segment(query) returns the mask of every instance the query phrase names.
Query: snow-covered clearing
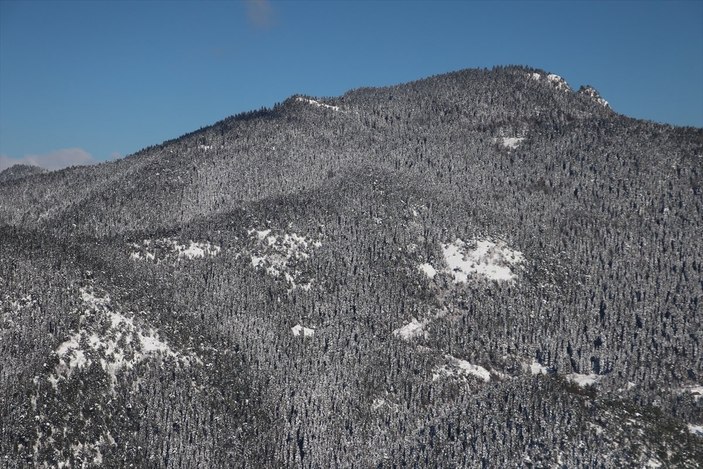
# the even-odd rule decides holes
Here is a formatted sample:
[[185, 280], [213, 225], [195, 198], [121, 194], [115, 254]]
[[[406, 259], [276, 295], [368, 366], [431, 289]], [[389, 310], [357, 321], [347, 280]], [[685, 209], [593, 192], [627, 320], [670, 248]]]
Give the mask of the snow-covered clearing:
[[600, 380], [601, 376], [594, 374], [583, 374], [573, 373], [565, 375], [565, 378], [581, 387], [584, 387], [594, 385]]
[[173, 238], [165, 238], [161, 239], [153, 240], [146, 239], [141, 244], [137, 243], [133, 243], [130, 245], [133, 249], [130, 254], [130, 258], [134, 260], [144, 260], [155, 261], [170, 260], [174, 261], [198, 259], [217, 256], [221, 251], [221, 247], [206, 241], [202, 242], [189, 241], [187, 244], [182, 244], [177, 240]]
[[83, 316], [96, 316], [101, 327], [84, 328], [80, 329], [57, 347], [54, 352], [59, 360], [48, 380], [56, 390], [59, 384], [69, 379], [76, 370], [81, 370], [96, 362], [109, 376], [113, 393], [117, 382], [117, 374], [124, 368], [132, 368], [137, 364], [149, 358], [159, 356], [178, 360], [189, 363], [193, 357], [179, 356], [166, 342], [160, 339], [157, 331], [153, 328], [145, 329], [134, 322], [134, 319], [113, 310], [109, 295], [97, 296], [92, 287], [84, 287], [80, 289], [82, 301], [85, 307]]
[[[140, 323], [132, 313], [121, 313], [108, 294], [100, 293], [92, 284], [80, 288], [81, 307], [74, 312], [79, 318], [80, 328], [55, 348], [52, 354], [55, 359], [55, 365], [45, 377], [37, 376], [33, 379], [37, 390], [30, 398], [37, 429], [37, 438], [33, 446], [35, 467], [40, 465], [40, 454], [46, 449], [51, 449], [54, 442], [52, 435], [69, 432], [78, 436], [70, 446], [75, 457], [87, 464], [101, 465], [103, 458], [101, 450], [105, 445], [116, 445], [115, 441], [106, 428], [98, 427], [98, 433], [75, 432], [75, 428], [55, 426], [45, 409], [50, 402], [52, 406], [63, 405], [62, 394], [77, 392], [82, 393], [90, 386], [106, 386], [106, 390], [100, 390], [101, 395], [114, 396], [119, 385], [120, 373], [150, 359], [169, 360], [177, 366], [203, 362], [195, 354], [177, 352], [162, 338], [156, 330]], [[106, 375], [107, 381], [96, 380], [94, 376], [85, 382], [81, 372], [89, 370], [91, 374], [100, 369]], [[69, 461], [64, 461], [60, 452], [54, 447], [58, 467], [70, 467]], [[90, 418], [81, 414], [77, 421], [80, 428], [90, 425]], [[100, 405], [96, 403], [95, 409], [101, 409]], [[75, 383], [80, 383], [76, 389]]]
[[491, 378], [490, 372], [482, 366], [471, 364], [470, 362], [456, 358], [448, 354], [444, 356], [448, 363], [437, 367], [433, 371], [433, 382], [441, 378], [450, 376], [463, 377], [473, 376], [485, 382], [489, 382]]
[[321, 241], [313, 239], [293, 233], [272, 234], [272, 229], [259, 230], [251, 229], [246, 233], [257, 242], [253, 251], [250, 255], [252, 267], [264, 269], [267, 274], [275, 278], [281, 278], [288, 284], [290, 290], [298, 288], [306, 290], [310, 289], [312, 280], [305, 279], [297, 264], [309, 258], [313, 250], [322, 246]]
[[494, 141], [501, 144], [504, 147], [510, 149], [515, 149], [519, 146], [521, 142], [525, 140], [525, 137], [501, 137], [499, 138], [495, 138]]
[[454, 277], [454, 283], [466, 283], [470, 276], [477, 275], [496, 281], [512, 281], [516, 276], [512, 269], [526, 260], [521, 252], [511, 249], [503, 242], [494, 242], [486, 240], [481, 240], [470, 243], [464, 243], [461, 239], [457, 239], [452, 243], [442, 244], [442, 250], [447, 267], [446, 271]]
[[297, 325], [291, 328], [291, 330], [294, 336], [313, 337], [315, 332], [315, 330], [311, 328], [305, 327], [300, 324], [297, 324]]
[[410, 340], [416, 337], [422, 336], [426, 338], [428, 334], [423, 328], [430, 322], [429, 320], [419, 321], [413, 317], [411, 322], [393, 331], [393, 335], [401, 338], [405, 340]]
[[536, 361], [533, 360], [533, 361], [529, 366], [530, 373], [533, 375], [548, 374], [548, 369], [546, 366], [542, 365]]

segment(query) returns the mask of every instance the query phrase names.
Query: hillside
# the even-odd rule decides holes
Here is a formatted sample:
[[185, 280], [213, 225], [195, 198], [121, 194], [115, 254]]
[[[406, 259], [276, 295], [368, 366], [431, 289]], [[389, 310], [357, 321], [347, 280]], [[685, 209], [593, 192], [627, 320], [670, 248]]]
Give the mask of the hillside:
[[38, 174], [42, 174], [46, 172], [46, 170], [37, 166], [27, 165], [22, 164], [18, 164], [10, 167], [0, 172], [0, 183], [8, 182], [13, 180], [31, 176]]
[[0, 180], [0, 451], [7, 467], [397, 467], [697, 467], [703, 459], [703, 350], [702, 338], [703, 260], [703, 130], [638, 121], [616, 113], [592, 86], [574, 90], [559, 77], [539, 69], [513, 66], [455, 72], [386, 88], [360, 88], [334, 98], [294, 96], [275, 107], [238, 115], [117, 161]]

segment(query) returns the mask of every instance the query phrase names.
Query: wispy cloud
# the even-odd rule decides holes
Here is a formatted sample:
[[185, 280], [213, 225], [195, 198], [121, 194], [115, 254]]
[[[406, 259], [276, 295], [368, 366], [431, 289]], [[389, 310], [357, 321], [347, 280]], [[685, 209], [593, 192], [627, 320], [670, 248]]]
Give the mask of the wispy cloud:
[[247, 16], [250, 24], [259, 29], [269, 29], [275, 24], [275, 12], [269, 0], [246, 0]]
[[56, 170], [75, 165], [87, 165], [97, 163], [97, 160], [88, 152], [80, 148], [68, 148], [58, 150], [43, 154], [26, 155], [23, 157], [15, 158], [5, 155], [0, 155], [0, 171], [17, 164], [23, 164], [39, 166], [49, 170]]

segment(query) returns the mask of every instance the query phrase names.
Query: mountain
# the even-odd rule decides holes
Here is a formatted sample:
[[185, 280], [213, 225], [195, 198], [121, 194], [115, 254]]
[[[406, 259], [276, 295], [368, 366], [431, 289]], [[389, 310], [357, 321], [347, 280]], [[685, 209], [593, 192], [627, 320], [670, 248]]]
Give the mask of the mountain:
[[597, 92], [575, 92], [561, 77], [533, 68], [513, 66], [455, 72], [386, 88], [360, 88], [331, 99], [297, 95], [271, 108], [241, 114], [117, 161], [0, 181], [0, 452], [7, 467], [617, 467], [697, 467], [703, 459], [703, 373], [700, 302], [703, 297], [702, 182], [703, 129], [672, 127], [628, 118], [603, 105]]

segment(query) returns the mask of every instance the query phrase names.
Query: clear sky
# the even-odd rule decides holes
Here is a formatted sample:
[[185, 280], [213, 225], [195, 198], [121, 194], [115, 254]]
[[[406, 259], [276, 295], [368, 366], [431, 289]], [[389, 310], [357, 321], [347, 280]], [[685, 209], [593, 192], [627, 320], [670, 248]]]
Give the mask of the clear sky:
[[24, 1], [0, 0], [0, 169], [19, 160], [38, 163], [50, 168], [123, 156], [244, 111], [272, 105], [298, 92], [315, 96], [336, 96], [351, 88], [395, 84], [458, 69], [513, 64], [531, 65], [563, 76], [573, 88], [591, 83], [616, 111], [634, 117], [681, 125], [703, 126], [703, 2], [699, 1], [407, 1], [164, 1]]

